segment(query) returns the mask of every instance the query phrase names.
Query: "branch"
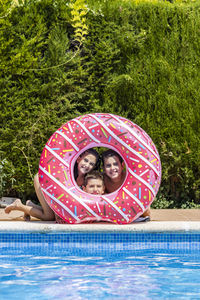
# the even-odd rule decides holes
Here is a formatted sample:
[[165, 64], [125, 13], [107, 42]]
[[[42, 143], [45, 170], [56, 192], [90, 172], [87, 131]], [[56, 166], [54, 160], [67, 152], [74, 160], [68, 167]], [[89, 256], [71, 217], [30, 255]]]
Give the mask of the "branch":
[[20, 150], [23, 154], [27, 162], [29, 173], [30, 176], [33, 181], [33, 175], [32, 175], [30, 166], [31, 166], [28, 160], [28, 158], [23, 150], [23, 149], [20, 148], [16, 146], [12, 147], [15, 148], [16, 148]]

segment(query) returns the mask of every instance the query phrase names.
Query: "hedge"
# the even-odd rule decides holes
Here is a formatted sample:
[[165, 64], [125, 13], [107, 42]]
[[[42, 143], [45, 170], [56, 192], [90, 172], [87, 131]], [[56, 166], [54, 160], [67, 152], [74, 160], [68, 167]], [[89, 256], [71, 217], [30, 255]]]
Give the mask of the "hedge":
[[54, 131], [70, 119], [89, 112], [109, 112], [126, 117], [139, 125], [151, 136], [159, 151], [162, 163], [162, 184], [154, 207], [197, 207], [200, 199], [200, 75], [200, 1], [177, 1], [173, 3], [165, 1], [126, 1], [110, 0], [105, 1], [79, 0], [73, 1], [33, 0], [17, 2], [13, 5], [11, 1], [6, 0], [1, 8], [0, 52], [1, 56], [0, 66], [1, 72], [0, 83], [1, 91], [0, 114], [2, 125], [1, 132], [0, 165], [1, 195], [20, 197], [24, 200], [35, 197], [32, 179], [38, 168], [39, 158], [45, 143]]

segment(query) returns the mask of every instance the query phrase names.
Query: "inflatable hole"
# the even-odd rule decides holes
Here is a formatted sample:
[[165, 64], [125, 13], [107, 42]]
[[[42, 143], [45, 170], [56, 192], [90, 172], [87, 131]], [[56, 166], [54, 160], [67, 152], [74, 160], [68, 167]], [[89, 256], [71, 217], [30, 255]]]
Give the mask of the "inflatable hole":
[[[96, 147], [92, 148], [89, 148], [79, 155], [74, 164], [72, 168], [72, 172], [74, 176], [74, 184], [83, 191], [84, 189], [83, 187], [84, 183], [77, 182], [78, 174], [78, 166], [80, 162], [80, 168], [85, 168], [86, 166], [88, 172], [84, 174], [84, 177], [89, 173], [95, 170], [99, 171], [99, 172], [106, 181], [107, 190], [106, 188], [104, 194], [109, 194], [114, 192], [121, 188], [125, 180], [126, 176], [126, 163], [121, 156], [117, 151], [107, 147]], [[93, 168], [89, 165], [94, 165]], [[113, 182], [111, 181], [113, 177]], [[112, 186], [114, 183], [114, 187]]]

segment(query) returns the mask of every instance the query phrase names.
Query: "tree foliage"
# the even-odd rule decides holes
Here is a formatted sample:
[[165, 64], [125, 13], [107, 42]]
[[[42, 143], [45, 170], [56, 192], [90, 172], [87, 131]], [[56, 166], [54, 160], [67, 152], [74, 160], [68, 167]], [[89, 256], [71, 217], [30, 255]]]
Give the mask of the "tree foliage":
[[199, 98], [200, 90], [200, 37], [199, 33], [200, 23], [200, 1], [194, 1], [131, 1], [108, 0], [104, 1], [84, 0], [65, 1], [41, 0], [1, 1], [0, 22], [0, 67], [1, 71], [0, 84], [1, 101], [0, 114], [2, 126], [1, 131], [0, 165], [1, 193], [20, 196], [25, 199], [34, 193], [33, 189], [32, 178], [37, 171], [40, 154], [46, 142], [52, 133], [64, 123], [75, 116], [89, 112], [110, 112], [127, 117], [144, 129], [152, 138], [160, 153], [163, 172], [162, 183], [155, 207], [192, 207], [200, 201], [200, 103]]

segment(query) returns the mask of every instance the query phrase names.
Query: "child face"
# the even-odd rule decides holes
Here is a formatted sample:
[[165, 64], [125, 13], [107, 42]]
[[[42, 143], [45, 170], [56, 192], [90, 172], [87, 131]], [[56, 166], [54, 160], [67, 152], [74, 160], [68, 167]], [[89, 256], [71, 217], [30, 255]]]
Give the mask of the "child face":
[[79, 174], [85, 175], [86, 174], [92, 170], [95, 166], [96, 162], [96, 158], [95, 155], [85, 152], [82, 156], [77, 159], [78, 169]]
[[104, 169], [105, 173], [111, 180], [116, 181], [120, 180], [123, 169], [124, 164], [120, 162], [119, 158], [116, 156], [111, 156], [104, 159]]
[[98, 179], [94, 179], [90, 178], [91, 179], [88, 179], [87, 185], [84, 187], [83, 188], [85, 192], [92, 194], [98, 195], [102, 195], [104, 192], [104, 185], [103, 181], [99, 178]]

